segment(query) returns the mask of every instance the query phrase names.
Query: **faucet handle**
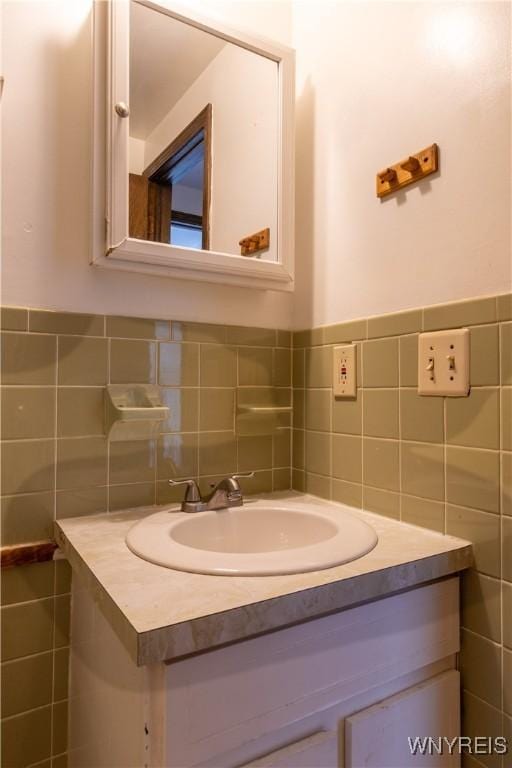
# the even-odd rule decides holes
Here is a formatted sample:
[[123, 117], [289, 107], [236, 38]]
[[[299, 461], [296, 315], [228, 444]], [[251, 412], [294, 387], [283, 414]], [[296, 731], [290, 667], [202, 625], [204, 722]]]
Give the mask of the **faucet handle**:
[[233, 474], [231, 477], [236, 480], [236, 479], [245, 478], [250, 478], [254, 477], [255, 473], [254, 471], [249, 471], [251, 472]]
[[201, 497], [198, 485], [195, 479], [189, 478], [190, 479], [176, 480], [169, 479], [168, 484], [172, 486], [181, 485], [187, 485], [184, 501], [187, 502], [201, 502]]

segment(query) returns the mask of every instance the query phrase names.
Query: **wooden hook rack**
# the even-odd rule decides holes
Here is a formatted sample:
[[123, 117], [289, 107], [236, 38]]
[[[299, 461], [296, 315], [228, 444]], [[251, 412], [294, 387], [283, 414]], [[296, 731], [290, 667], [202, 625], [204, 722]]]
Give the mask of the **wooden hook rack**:
[[435, 143], [430, 146], [389, 167], [377, 173], [376, 180], [376, 193], [379, 198], [386, 196], [437, 171], [438, 169], [438, 147]]
[[270, 244], [270, 228], [266, 228], [239, 241], [239, 245], [241, 246], [241, 256], [251, 256], [260, 251], [268, 249]]

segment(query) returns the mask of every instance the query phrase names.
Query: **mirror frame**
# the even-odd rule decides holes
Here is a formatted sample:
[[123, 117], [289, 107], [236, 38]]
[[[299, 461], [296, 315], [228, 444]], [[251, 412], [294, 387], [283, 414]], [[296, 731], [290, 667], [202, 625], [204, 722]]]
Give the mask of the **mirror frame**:
[[294, 103], [295, 55], [292, 49], [240, 32], [170, 0], [133, 0], [141, 4], [270, 59], [278, 64], [279, 122], [277, 242], [277, 252], [279, 261], [275, 262], [212, 251], [197, 250], [128, 237], [128, 157], [129, 121], [117, 115], [113, 106], [120, 101], [129, 104], [129, 0], [97, 0], [94, 4], [94, 73], [92, 193], [92, 217], [93, 223], [91, 263], [99, 267], [139, 272], [184, 279], [237, 285], [269, 290], [292, 291], [294, 276]]

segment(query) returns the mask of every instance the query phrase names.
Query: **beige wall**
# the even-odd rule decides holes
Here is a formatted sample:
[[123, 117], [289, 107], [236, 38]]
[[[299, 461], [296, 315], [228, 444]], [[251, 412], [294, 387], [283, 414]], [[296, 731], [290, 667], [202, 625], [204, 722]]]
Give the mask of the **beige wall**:
[[[290, 327], [292, 296], [273, 293], [100, 270], [89, 266], [90, 147], [91, 133], [91, 0], [44, 0], [40, 2], [3, 2], [3, 69], [6, 79], [3, 100], [3, 229], [2, 300], [3, 304], [79, 311], [116, 313], [279, 327]], [[247, 2], [236, 14], [232, 3], [212, 3], [210, 13], [218, 8], [236, 25], [242, 17], [254, 33], [268, 34], [270, 18], [277, 20], [273, 32], [285, 35], [290, 17], [274, 3]]]
[[[510, 290], [510, 114], [509, 57], [510, 7], [508, 3], [319, 3], [294, 2], [294, 35], [291, 41], [291, 5], [287, 2], [208, 2], [202, 6], [232, 23], [295, 45], [298, 51], [297, 112], [297, 289], [295, 296], [103, 271], [89, 267], [89, 209], [91, 66], [90, 0], [3, 3], [4, 67], [6, 79], [3, 102], [4, 227], [2, 298], [4, 304], [141, 315], [290, 327], [294, 304], [294, 327], [305, 327], [436, 302]], [[408, 192], [379, 203], [374, 194], [375, 171], [434, 140], [441, 146], [441, 171], [439, 176]], [[22, 28], [24, 55], [20, 57], [18, 28]], [[383, 50], [383, 28], [388, 42]]]
[[[302, 328], [411, 307], [511, 290], [510, 221], [510, 3], [500, 2], [310, 2], [294, 1], [294, 46], [297, 50], [297, 283], [294, 327]], [[375, 172], [436, 141], [441, 147], [441, 170], [439, 176], [380, 203], [375, 194]]]

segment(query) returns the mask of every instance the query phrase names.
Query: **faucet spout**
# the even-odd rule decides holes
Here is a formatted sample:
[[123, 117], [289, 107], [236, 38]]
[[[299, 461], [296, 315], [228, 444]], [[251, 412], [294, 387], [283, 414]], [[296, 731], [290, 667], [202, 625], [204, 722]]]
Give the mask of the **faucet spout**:
[[229, 476], [220, 481], [213, 489], [211, 493], [201, 499], [206, 509], [211, 510], [239, 506], [243, 504], [242, 492], [236, 476]]
[[250, 477], [254, 477], [254, 471], [249, 473], [237, 474], [225, 477], [220, 482], [216, 484], [211, 492], [204, 497], [200, 495], [198, 486], [195, 480], [189, 479], [182, 481], [177, 481], [169, 480], [170, 485], [186, 484], [187, 488], [185, 497], [181, 505], [181, 511], [186, 513], [220, 509], [241, 506], [243, 505], [243, 495], [238, 480], [239, 478]]

